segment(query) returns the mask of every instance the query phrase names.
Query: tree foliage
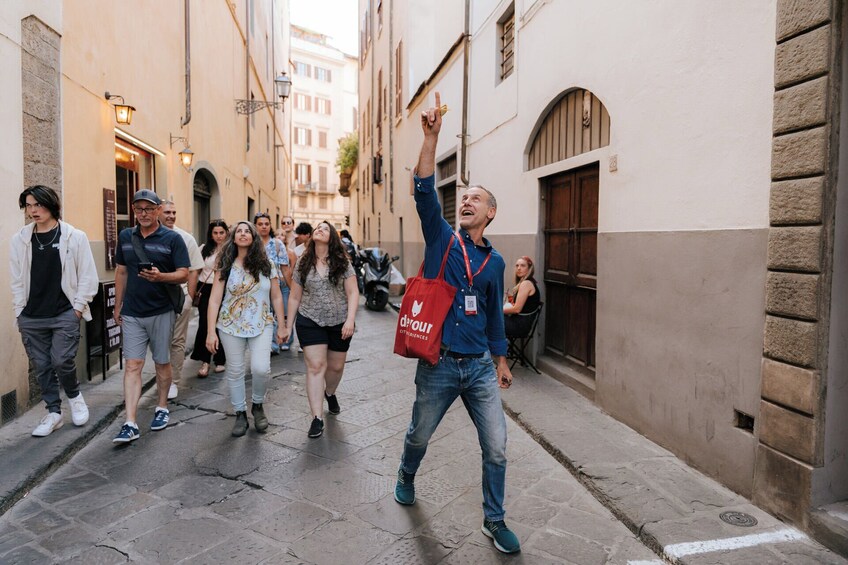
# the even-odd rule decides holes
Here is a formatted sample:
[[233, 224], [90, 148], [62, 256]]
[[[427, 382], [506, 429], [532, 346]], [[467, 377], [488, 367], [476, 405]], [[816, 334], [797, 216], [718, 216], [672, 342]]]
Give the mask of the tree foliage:
[[337, 172], [341, 173], [346, 171], [355, 167], [358, 161], [358, 155], [359, 149], [357, 132], [352, 132], [340, 140], [338, 150], [336, 164]]

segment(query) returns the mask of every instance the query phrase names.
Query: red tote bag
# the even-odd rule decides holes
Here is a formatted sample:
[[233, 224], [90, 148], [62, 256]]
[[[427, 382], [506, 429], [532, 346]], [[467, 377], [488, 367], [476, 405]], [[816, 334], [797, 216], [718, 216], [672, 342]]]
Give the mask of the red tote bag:
[[444, 255], [438, 275], [435, 279], [427, 279], [423, 277], [424, 262], [416, 277], [409, 278], [399, 313], [393, 352], [404, 357], [421, 359], [433, 365], [437, 363], [440, 355], [442, 328], [448, 312], [452, 305], [457, 289], [444, 281], [444, 271], [449, 252], [454, 240], [452, 235]]

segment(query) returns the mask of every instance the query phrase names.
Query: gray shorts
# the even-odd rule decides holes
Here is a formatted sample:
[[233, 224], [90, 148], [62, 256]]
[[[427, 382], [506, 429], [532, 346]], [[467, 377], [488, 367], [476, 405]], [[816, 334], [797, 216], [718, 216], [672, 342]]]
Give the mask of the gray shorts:
[[154, 362], [158, 364], [166, 364], [170, 362], [170, 348], [176, 316], [172, 309], [165, 313], [148, 317], [140, 317], [122, 316], [123, 354], [125, 359], [146, 359], [148, 344], [149, 344]]

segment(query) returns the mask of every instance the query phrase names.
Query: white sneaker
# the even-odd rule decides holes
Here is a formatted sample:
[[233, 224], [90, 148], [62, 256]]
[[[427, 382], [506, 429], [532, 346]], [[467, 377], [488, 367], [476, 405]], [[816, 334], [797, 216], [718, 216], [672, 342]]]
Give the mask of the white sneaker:
[[63, 419], [61, 413], [49, 413], [43, 417], [39, 425], [33, 430], [32, 435], [38, 437], [45, 437], [63, 425]]
[[81, 393], [76, 397], [68, 400], [71, 410], [73, 423], [77, 426], [83, 426], [89, 419], [89, 411]]
[[177, 398], [178, 394], [178, 388], [173, 382], [170, 386], [169, 391], [167, 397], [169, 400]]

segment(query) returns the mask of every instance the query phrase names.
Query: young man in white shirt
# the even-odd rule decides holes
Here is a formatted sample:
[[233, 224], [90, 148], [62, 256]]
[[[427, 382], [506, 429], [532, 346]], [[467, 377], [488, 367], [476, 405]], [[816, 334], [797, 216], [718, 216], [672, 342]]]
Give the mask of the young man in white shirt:
[[88, 305], [98, 290], [98, 277], [87, 234], [60, 220], [61, 206], [58, 194], [47, 186], [35, 185], [24, 190], [19, 197], [19, 206], [33, 222], [26, 225], [12, 238], [10, 246], [10, 274], [17, 325], [27, 354], [34, 368], [48, 412], [31, 434], [37, 437], [45, 437], [63, 425], [59, 385], [63, 388], [70, 404], [73, 424], [83, 426], [89, 419], [88, 408], [79, 390], [75, 361], [80, 339], [80, 319], [92, 320]]

